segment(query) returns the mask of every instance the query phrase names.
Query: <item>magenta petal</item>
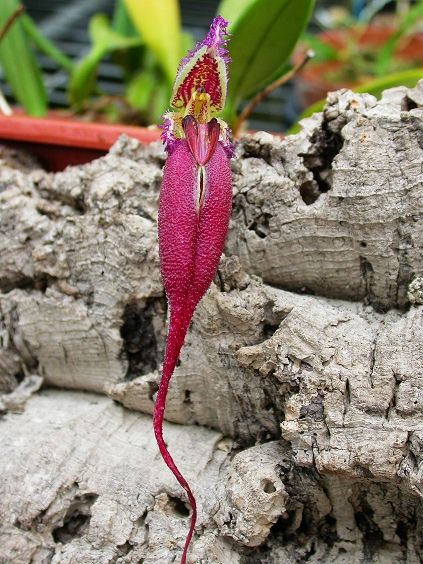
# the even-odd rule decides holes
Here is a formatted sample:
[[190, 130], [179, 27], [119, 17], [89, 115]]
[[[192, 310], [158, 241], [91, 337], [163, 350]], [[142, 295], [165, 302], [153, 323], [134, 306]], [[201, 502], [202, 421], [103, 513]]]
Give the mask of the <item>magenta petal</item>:
[[196, 232], [198, 220], [195, 203], [195, 191], [197, 180], [197, 163], [185, 140], [177, 140], [172, 151], [165, 164], [160, 200], [158, 223], [160, 260], [164, 286], [170, 302], [181, 300], [186, 293], [187, 280], [191, 278], [193, 257], [195, 253]]
[[198, 122], [193, 116], [189, 115], [183, 119], [182, 125], [183, 123], [183, 128], [188, 145], [191, 153], [198, 162], [197, 146], [198, 138]]
[[207, 147], [206, 162], [208, 162], [216, 149], [220, 134], [220, 126], [217, 120], [214, 117], [207, 125], [208, 130], [207, 132], [208, 142]]

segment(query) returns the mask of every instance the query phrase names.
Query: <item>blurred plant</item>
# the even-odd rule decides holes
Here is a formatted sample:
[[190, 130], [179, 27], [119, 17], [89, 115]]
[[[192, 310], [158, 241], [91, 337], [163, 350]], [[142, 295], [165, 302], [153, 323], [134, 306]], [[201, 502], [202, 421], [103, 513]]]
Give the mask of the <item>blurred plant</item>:
[[95, 14], [89, 22], [89, 33], [91, 41], [91, 48], [84, 58], [80, 60], [71, 73], [68, 85], [68, 93], [71, 104], [80, 109], [96, 88], [96, 76], [98, 67], [103, 59], [108, 55], [118, 51], [141, 45], [143, 41], [138, 37], [127, 37], [116, 31], [112, 28], [106, 15], [100, 14]]
[[[34, 45], [54, 59], [69, 73], [68, 94], [71, 107], [76, 112], [94, 113], [95, 118], [100, 111], [113, 121], [136, 117], [138, 123], [147, 124], [157, 122], [166, 109], [179, 59], [194, 43], [192, 36], [181, 31], [178, 0], [116, 0], [112, 21], [105, 14], [95, 14], [89, 22], [90, 50], [76, 65], [44, 38], [28, 15], [22, 13], [8, 29], [5, 39], [0, 45], [0, 62], [6, 78], [18, 100], [30, 115], [44, 115], [47, 110], [47, 96], [45, 84], [32, 49]], [[229, 30], [232, 36], [230, 48], [231, 74], [226, 108], [222, 117], [239, 130], [259, 101], [275, 88], [290, 78], [305, 61], [293, 68], [289, 66], [289, 58], [310, 17], [315, 0], [222, 0], [217, 12], [231, 22]], [[100, 64], [108, 56], [123, 69], [124, 95], [113, 97], [102, 91], [97, 77]], [[18, 0], [0, 0], [0, 28], [20, 5]], [[241, 116], [237, 117], [241, 104], [246, 104]], [[22, 61], [18, 68], [16, 60]]]
[[[183, 53], [193, 46], [192, 36], [181, 32], [178, 5], [174, 0], [117, 0], [115, 18], [110, 25], [105, 16], [94, 15], [90, 25], [92, 44], [91, 52], [79, 64], [72, 75], [69, 88], [70, 98], [75, 107], [82, 107], [89, 99], [89, 95], [95, 91], [95, 74], [99, 63], [105, 55], [118, 51], [120, 55], [120, 62], [124, 69], [127, 83], [125, 96], [126, 104], [144, 114], [146, 123], [155, 123], [165, 110], [178, 62]], [[288, 59], [310, 16], [315, 0], [247, 0], [241, 3], [237, 0], [223, 0], [216, 12], [231, 22], [229, 30], [232, 36], [230, 47], [231, 65], [231, 76], [226, 109], [223, 116], [237, 131], [249, 116], [257, 101], [237, 120], [237, 113], [241, 102], [251, 99], [257, 92], [264, 91], [262, 97], [279, 84], [284, 81], [283, 74], [289, 70]], [[122, 49], [133, 50], [136, 45], [138, 54], [134, 63], [134, 58], [122, 57]], [[134, 29], [136, 29], [138, 43], [134, 43]], [[101, 23], [101, 35], [97, 32]]]
[[[222, 0], [217, 12], [231, 22], [228, 30], [232, 34], [229, 51], [232, 62], [230, 67], [231, 77], [229, 85], [226, 107], [222, 116], [233, 127], [236, 134], [255, 107], [254, 103], [264, 98], [259, 93], [267, 94], [284, 82], [284, 75], [287, 74], [285, 81], [292, 76], [289, 61], [290, 56], [310, 17], [314, 4], [314, 0], [245, 0], [241, 3], [237, 0]], [[253, 103], [239, 120], [237, 116], [241, 103], [253, 98]]]
[[96, 101], [95, 106], [108, 114], [109, 119], [122, 119], [122, 103], [126, 108], [125, 113], [130, 117], [134, 112], [138, 114], [142, 124], [156, 123], [165, 110], [170, 94], [176, 69], [183, 52], [191, 48], [194, 42], [191, 35], [181, 31], [178, 0], [117, 0], [112, 21], [102, 14], [95, 14], [88, 25], [92, 45], [90, 51], [77, 65], [71, 74], [68, 90], [70, 101], [74, 109], [79, 110], [92, 108], [91, 94], [101, 94], [96, 78], [99, 65], [105, 57], [111, 55], [114, 61], [122, 68], [125, 84], [124, 95], [117, 100], [104, 96], [102, 108]]
[[[423, 0], [419, 0], [413, 7], [411, 7], [400, 16], [395, 31], [382, 48], [378, 54], [376, 60], [376, 76], [381, 77], [394, 70], [396, 65], [395, 52], [401, 41], [419, 25], [419, 32], [423, 33], [422, 23], [423, 9]], [[417, 58], [422, 65], [423, 53], [420, 51]]]
[[375, 16], [380, 15], [384, 9], [395, 2], [396, 7], [395, 11], [397, 15], [402, 15], [410, 10], [413, 0], [351, 0], [345, 6], [341, 5], [337, 5], [326, 8], [320, 8], [316, 10], [315, 17], [316, 22], [322, 27], [326, 29], [336, 29], [340, 27], [345, 27], [357, 24], [369, 24]]
[[[11, 26], [14, 22], [16, 18], [20, 16], [23, 11], [23, 7], [21, 7], [16, 10], [9, 16], [0, 30], [0, 42], [2, 41]], [[8, 116], [12, 115], [12, 111], [6, 99], [3, 94], [0, 88], [0, 112]]]
[[316, 16], [318, 22], [325, 25], [330, 30], [315, 36], [307, 33], [304, 37], [304, 44], [315, 51], [315, 58], [310, 67], [324, 63], [337, 63], [327, 67], [326, 74], [322, 66], [319, 70], [327, 80], [334, 83], [337, 87], [344, 82], [348, 87], [353, 83], [361, 84], [389, 74], [412, 69], [422, 65], [422, 55], [423, 39], [412, 54], [412, 44], [406, 42], [417, 39], [409, 34], [421, 26], [423, 13], [423, 0], [418, 0], [415, 4], [404, 11], [404, 1], [397, 0], [398, 7], [396, 16], [390, 18], [389, 25], [373, 24], [375, 18], [388, 3], [388, 0], [375, 0], [371, 1], [353, 0], [351, 4], [351, 12], [337, 10], [336, 15], [328, 11], [317, 11]]
[[[396, 12], [383, 25], [374, 20], [388, 3], [388, 0], [375, 0], [371, 1], [357, 0], [352, 2], [352, 11], [334, 20], [326, 17], [320, 11], [316, 14], [318, 21], [333, 25], [335, 21], [339, 27], [332, 29], [317, 36], [306, 34], [304, 44], [315, 51], [316, 57], [300, 79], [299, 84], [303, 83], [302, 88], [307, 87], [307, 80], [317, 78], [316, 89], [320, 94], [319, 98], [304, 111], [300, 119], [322, 110], [325, 102], [321, 88], [326, 85], [326, 90], [335, 90], [342, 87], [347, 87], [357, 92], [367, 92], [379, 98], [385, 89], [402, 85], [412, 88], [423, 76], [423, 35], [422, 31], [423, 0], [418, 0], [412, 5], [409, 1], [398, 0]], [[299, 126], [294, 126], [289, 132], [297, 131]]]
[[64, 55], [48, 40], [41, 34], [32, 19], [24, 11], [24, 7], [16, 0], [0, 0], [0, 30], [2, 30], [2, 37], [0, 43], [0, 63], [7, 81], [17, 99], [30, 115], [41, 116], [46, 114], [48, 105], [46, 89], [42, 74], [33, 51], [33, 46], [49, 56], [69, 72], [74, 64]]
[[[45, 115], [48, 109], [47, 89], [34, 52], [34, 47], [48, 55], [69, 73], [68, 94], [72, 110], [90, 112], [99, 108], [110, 118], [122, 118], [122, 113], [139, 112], [142, 123], [151, 123], [159, 119], [165, 108], [169, 97], [173, 79], [181, 53], [194, 45], [191, 35], [181, 32], [178, 0], [116, 0], [114, 16], [112, 22], [103, 14], [95, 14], [89, 22], [89, 33], [91, 40], [91, 47], [87, 55], [75, 64], [42, 35], [33, 21], [24, 11], [24, 7], [16, 0], [0, 0], [0, 32], [4, 27], [4, 36], [0, 46], [0, 65], [7, 81], [16, 99], [30, 115], [38, 116]], [[97, 82], [97, 72], [100, 64], [106, 56], [111, 56], [123, 69], [125, 84], [125, 95], [117, 99], [102, 92]], [[0, 96], [1, 108], [7, 111], [4, 99]], [[91, 99], [94, 93], [96, 100]]]

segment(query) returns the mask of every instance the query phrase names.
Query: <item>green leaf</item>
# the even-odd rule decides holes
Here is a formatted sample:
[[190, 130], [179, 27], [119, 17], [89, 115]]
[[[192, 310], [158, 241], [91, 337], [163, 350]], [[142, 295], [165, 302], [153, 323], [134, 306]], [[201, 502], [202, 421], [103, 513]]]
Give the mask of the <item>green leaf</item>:
[[237, 17], [235, 13], [235, 2], [227, 0], [221, 7], [223, 15], [235, 17], [228, 30], [232, 34], [229, 49], [231, 59], [229, 89], [227, 101], [229, 111], [233, 111], [240, 99], [249, 97], [272, 82], [276, 77], [280, 76], [288, 61], [296, 42], [306, 26], [314, 4], [314, 0], [248, 0], [240, 11]]
[[128, 37], [133, 37], [137, 36], [138, 32], [134, 25], [132, 21], [125, 5], [124, 0], [116, 0], [116, 2], [112, 20], [112, 26], [115, 31], [119, 33]]
[[174, 80], [180, 57], [181, 41], [181, 37], [179, 5], [177, 0], [125, 0], [126, 7], [134, 24], [147, 46], [155, 55], [169, 84], [172, 85]]
[[194, 38], [192, 34], [188, 32], [182, 32], [181, 35], [181, 49], [180, 58], [181, 58], [185, 57], [190, 50], [195, 46], [195, 42]]
[[126, 98], [130, 105], [139, 110], [144, 112], [148, 111], [149, 106], [157, 83], [157, 74], [149, 70], [145, 70], [133, 78], [133, 80], [129, 83], [126, 94]]
[[87, 55], [83, 58], [75, 68], [71, 75], [68, 87], [68, 93], [71, 104], [80, 107], [83, 102], [88, 98], [95, 88], [96, 76], [98, 67], [102, 59], [108, 54], [117, 50], [121, 50], [140, 45], [142, 41], [139, 37], [127, 37], [113, 30], [107, 17], [102, 14], [96, 14], [90, 19], [89, 29], [92, 45], [91, 49]]
[[90, 19], [89, 30], [90, 36], [94, 46], [103, 50], [114, 51], [112, 50], [124, 49], [139, 45], [143, 42], [139, 37], [128, 37], [118, 32], [113, 29], [107, 16], [103, 14], [96, 14]]
[[382, 94], [384, 90], [395, 87], [402, 86], [410, 88], [414, 87], [417, 83], [417, 82], [423, 78], [423, 68], [417, 68], [390, 74], [384, 77], [373, 80], [359, 86], [353, 91], [360, 93], [369, 93], [379, 98]]
[[163, 81], [157, 84], [157, 88], [154, 95], [153, 100], [152, 106], [150, 112], [150, 119], [152, 123], [157, 123], [161, 121], [162, 116], [168, 108], [171, 95], [171, 89], [168, 84]]
[[[16, 98], [30, 115], [41, 116], [47, 114], [47, 94], [40, 69], [31, 48], [19, 17], [12, 25], [0, 43], [0, 64], [7, 80]], [[0, 0], [0, 28], [2, 28], [9, 17], [21, 4], [16, 0]]]
[[107, 52], [97, 48], [92, 48], [90, 52], [79, 62], [71, 76], [68, 85], [68, 95], [71, 104], [80, 107], [83, 103], [92, 93], [95, 87], [97, 69], [102, 59]]
[[73, 62], [63, 53], [49, 40], [44, 36], [42, 34], [32, 19], [26, 14], [22, 14], [21, 21], [24, 29], [26, 33], [31, 39], [38, 49], [55, 61], [64, 69], [70, 72], [74, 66]]
[[[353, 90], [354, 92], [361, 93], [368, 93], [380, 98], [384, 90], [400, 86], [404, 86], [411, 88], [415, 86], [417, 82], [423, 78], [423, 68], [416, 68], [391, 74], [384, 77], [373, 80], [361, 85]], [[299, 121], [308, 117], [309, 117], [315, 113], [322, 111], [326, 103], [326, 99], [323, 99], [316, 102], [304, 110], [299, 119]], [[297, 121], [290, 129], [288, 133], [291, 134], [298, 132], [301, 128]]]

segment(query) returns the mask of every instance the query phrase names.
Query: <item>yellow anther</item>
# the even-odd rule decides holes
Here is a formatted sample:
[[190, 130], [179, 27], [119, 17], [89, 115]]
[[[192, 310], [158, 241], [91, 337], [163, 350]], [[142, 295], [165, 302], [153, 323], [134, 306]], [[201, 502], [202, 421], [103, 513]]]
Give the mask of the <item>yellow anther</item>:
[[208, 123], [211, 119], [211, 98], [209, 94], [202, 91], [198, 91], [194, 90], [192, 94], [189, 102], [186, 107], [185, 115], [191, 115], [195, 117], [199, 123]]

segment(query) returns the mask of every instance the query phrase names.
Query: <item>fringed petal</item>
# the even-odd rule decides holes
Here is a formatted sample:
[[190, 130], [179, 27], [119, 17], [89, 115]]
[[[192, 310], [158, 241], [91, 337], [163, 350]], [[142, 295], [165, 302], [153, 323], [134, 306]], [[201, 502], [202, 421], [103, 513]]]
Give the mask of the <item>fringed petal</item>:
[[228, 76], [227, 65], [230, 59], [226, 47], [228, 22], [218, 15], [214, 20], [205, 39], [198, 44], [181, 62], [178, 69], [171, 100], [171, 105], [176, 108], [187, 107], [193, 95], [198, 92], [205, 92], [210, 96], [211, 112], [217, 112], [223, 109], [226, 97]]

